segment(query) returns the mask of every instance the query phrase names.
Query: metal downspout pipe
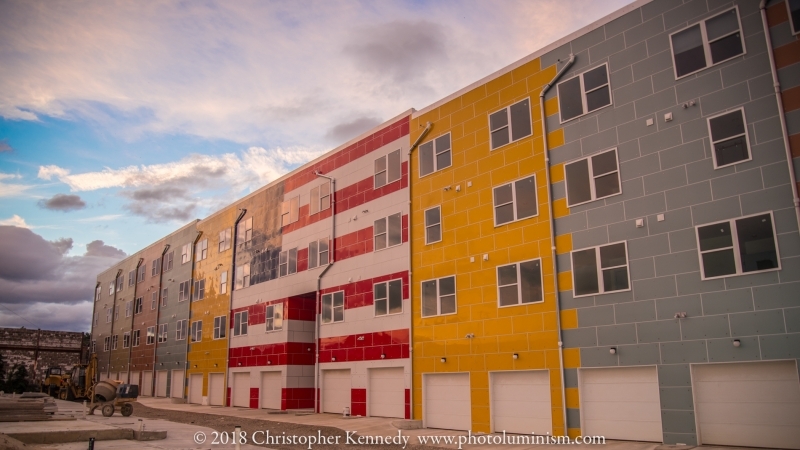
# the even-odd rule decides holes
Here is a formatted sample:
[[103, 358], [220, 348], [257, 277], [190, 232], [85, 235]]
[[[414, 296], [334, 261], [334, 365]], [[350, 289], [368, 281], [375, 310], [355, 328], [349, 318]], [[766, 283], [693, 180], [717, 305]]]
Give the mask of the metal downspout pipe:
[[[191, 254], [191, 272], [189, 290], [189, 297], [187, 300], [187, 305], [188, 311], [185, 331], [186, 348], [184, 364], [183, 368], [184, 376], [182, 380], [181, 393], [181, 397], [186, 403], [186, 380], [188, 376], [188, 354], [191, 338], [189, 335], [189, 328], [191, 316], [191, 305], [193, 301], [194, 289], [196, 258], [196, 246], [203, 233], [202, 231], [197, 231], [196, 236], [192, 243]], [[175, 387], [171, 385], [170, 392], [170, 397], [174, 398], [173, 391]]]
[[[131, 319], [129, 335], [129, 341], [128, 345], [129, 351], [128, 364], [126, 378], [126, 384], [130, 384], [130, 379], [132, 352], [133, 344], [132, 340], [133, 336], [133, 328], [135, 324], [136, 298], [139, 281], [139, 270], [145, 259], [140, 257], [135, 270], [134, 289], [133, 301], [131, 311]], [[142, 309], [143, 307], [143, 299], [142, 301]], [[124, 342], [124, 335], [123, 337], [123, 344]]]
[[[233, 324], [233, 317], [229, 315], [232, 310], [233, 294], [235, 289], [236, 269], [236, 251], [238, 243], [238, 225], [247, 212], [247, 208], [239, 208], [239, 213], [234, 222], [232, 233], [232, 241], [231, 277], [231, 284], [228, 312], [226, 314], [227, 319], [225, 324], [226, 344], [226, 357], [225, 372], [223, 386], [223, 406], [230, 407], [227, 403], [227, 396], [228, 380], [230, 369], [229, 363], [231, 331]], [[209, 405], [210, 403], [210, 374], [209, 376], [209, 385], [207, 388], [207, 393], [209, 397]]]
[[[164, 263], [164, 257], [171, 245], [166, 243], [161, 255], [159, 273], [159, 283], [157, 297], [157, 313], [154, 331], [158, 334], [159, 327], [161, 304], [163, 300], [162, 298]], [[156, 334], [154, 338], [153, 360], [152, 364], [150, 390], [150, 396], [155, 398], [155, 379], [156, 375], [155, 366], [157, 357], [158, 339], [158, 335]]]
[[561, 380], [562, 417], [565, 437], [567, 434], [568, 427], [567, 420], [567, 411], [565, 389], [565, 373], [563, 353], [563, 346], [560, 311], [558, 275], [553, 210], [553, 201], [550, 174], [550, 164], [549, 151], [547, 141], [547, 131], [545, 109], [545, 94], [554, 84], [569, 68], [575, 62], [575, 56], [571, 53], [569, 58], [565, 64], [556, 74], [552, 80], [543, 87], [539, 96], [540, 112], [542, 124], [543, 145], [545, 160], [545, 171], [548, 200], [551, 247], [551, 257], [553, 264], [553, 272], [555, 294], [557, 327], [559, 354], [559, 364]]
[[[116, 305], [118, 288], [119, 278], [123, 271], [122, 269], [118, 269], [117, 273], [114, 280], [114, 296], [112, 305], [111, 324], [110, 334], [109, 336], [110, 344], [113, 337], [115, 317], [116, 311]], [[110, 366], [112, 350], [110, 345], [108, 353], [108, 361], [106, 370], [108, 378], [110, 375]]]
[[315, 347], [314, 400], [314, 412], [319, 413], [319, 399], [320, 393], [319, 389], [320, 371], [319, 359], [320, 327], [321, 301], [321, 279], [330, 268], [334, 265], [335, 259], [335, 204], [336, 206], [335, 197], [335, 178], [322, 174], [318, 169], [313, 172], [316, 176], [328, 179], [331, 184], [330, 197], [331, 195], [331, 235], [329, 251], [329, 264], [318, 274], [316, 293], [317, 291], [315, 310], [315, 328], [314, 339]]

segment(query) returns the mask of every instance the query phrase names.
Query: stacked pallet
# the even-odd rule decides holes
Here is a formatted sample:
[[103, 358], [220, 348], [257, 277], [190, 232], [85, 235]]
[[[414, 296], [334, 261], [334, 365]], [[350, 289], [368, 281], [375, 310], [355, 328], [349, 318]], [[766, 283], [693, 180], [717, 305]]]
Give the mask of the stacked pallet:
[[0, 397], [0, 422], [38, 421], [49, 420], [57, 408], [54, 402], [49, 398], [27, 398], [15, 396], [4, 395]]

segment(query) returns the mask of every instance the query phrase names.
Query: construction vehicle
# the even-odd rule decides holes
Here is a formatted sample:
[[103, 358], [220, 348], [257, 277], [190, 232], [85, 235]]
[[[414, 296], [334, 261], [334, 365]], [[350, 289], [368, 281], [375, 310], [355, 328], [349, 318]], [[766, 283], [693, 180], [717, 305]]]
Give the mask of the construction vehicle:
[[63, 400], [78, 400], [85, 399], [89, 400], [89, 414], [93, 414], [96, 409], [100, 408], [103, 415], [107, 417], [111, 417], [118, 406], [123, 416], [130, 416], [133, 411], [133, 403], [138, 399], [138, 386], [125, 384], [117, 380], [107, 380], [97, 381], [97, 355], [92, 353], [88, 364], [74, 366], [70, 374], [64, 378], [65, 380], [59, 392], [59, 397]]
[[96, 371], [97, 364], [96, 355], [93, 353], [89, 364], [83, 364], [75, 365], [70, 372], [66, 374], [58, 392], [58, 398], [64, 400], [81, 400], [90, 398], [88, 394], [90, 387], [93, 383]]
[[49, 367], [46, 372], [41, 385], [41, 392], [49, 395], [57, 398], [62, 387], [66, 382], [68, 375], [63, 373], [63, 370], [59, 367]]

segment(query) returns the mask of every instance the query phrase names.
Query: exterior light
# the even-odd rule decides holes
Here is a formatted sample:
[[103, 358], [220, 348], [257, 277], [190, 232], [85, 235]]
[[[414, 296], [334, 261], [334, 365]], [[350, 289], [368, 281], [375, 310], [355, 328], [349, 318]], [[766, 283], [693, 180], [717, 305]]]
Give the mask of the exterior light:
[[386, 355], [385, 357], [385, 354], [381, 354], [381, 359], [385, 359]]
[[519, 358], [519, 355], [516, 353], [515, 352], [512, 356], [513, 359], [515, 360]]
[[609, 353], [613, 355], [617, 353], [617, 349], [616, 347], [612, 347], [609, 349]]
[[740, 347], [741, 345], [741, 341], [739, 339], [735, 339], [733, 342], [733, 346], [736, 347]]
[[446, 359], [447, 358], [443, 357], [441, 359], [440, 357], [440, 362], [442, 363], [446, 363]]

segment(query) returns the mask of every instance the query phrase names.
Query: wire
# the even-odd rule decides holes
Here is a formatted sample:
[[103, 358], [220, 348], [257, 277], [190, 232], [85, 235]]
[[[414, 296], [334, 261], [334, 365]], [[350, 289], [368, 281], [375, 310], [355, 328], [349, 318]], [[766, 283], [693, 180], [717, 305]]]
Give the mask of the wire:
[[0, 302], [0, 306], [2, 306], [13, 314], [29, 323], [31, 325], [35, 327], [37, 326], [24, 317], [15, 312], [5, 305], [6, 304], [1, 303]]

